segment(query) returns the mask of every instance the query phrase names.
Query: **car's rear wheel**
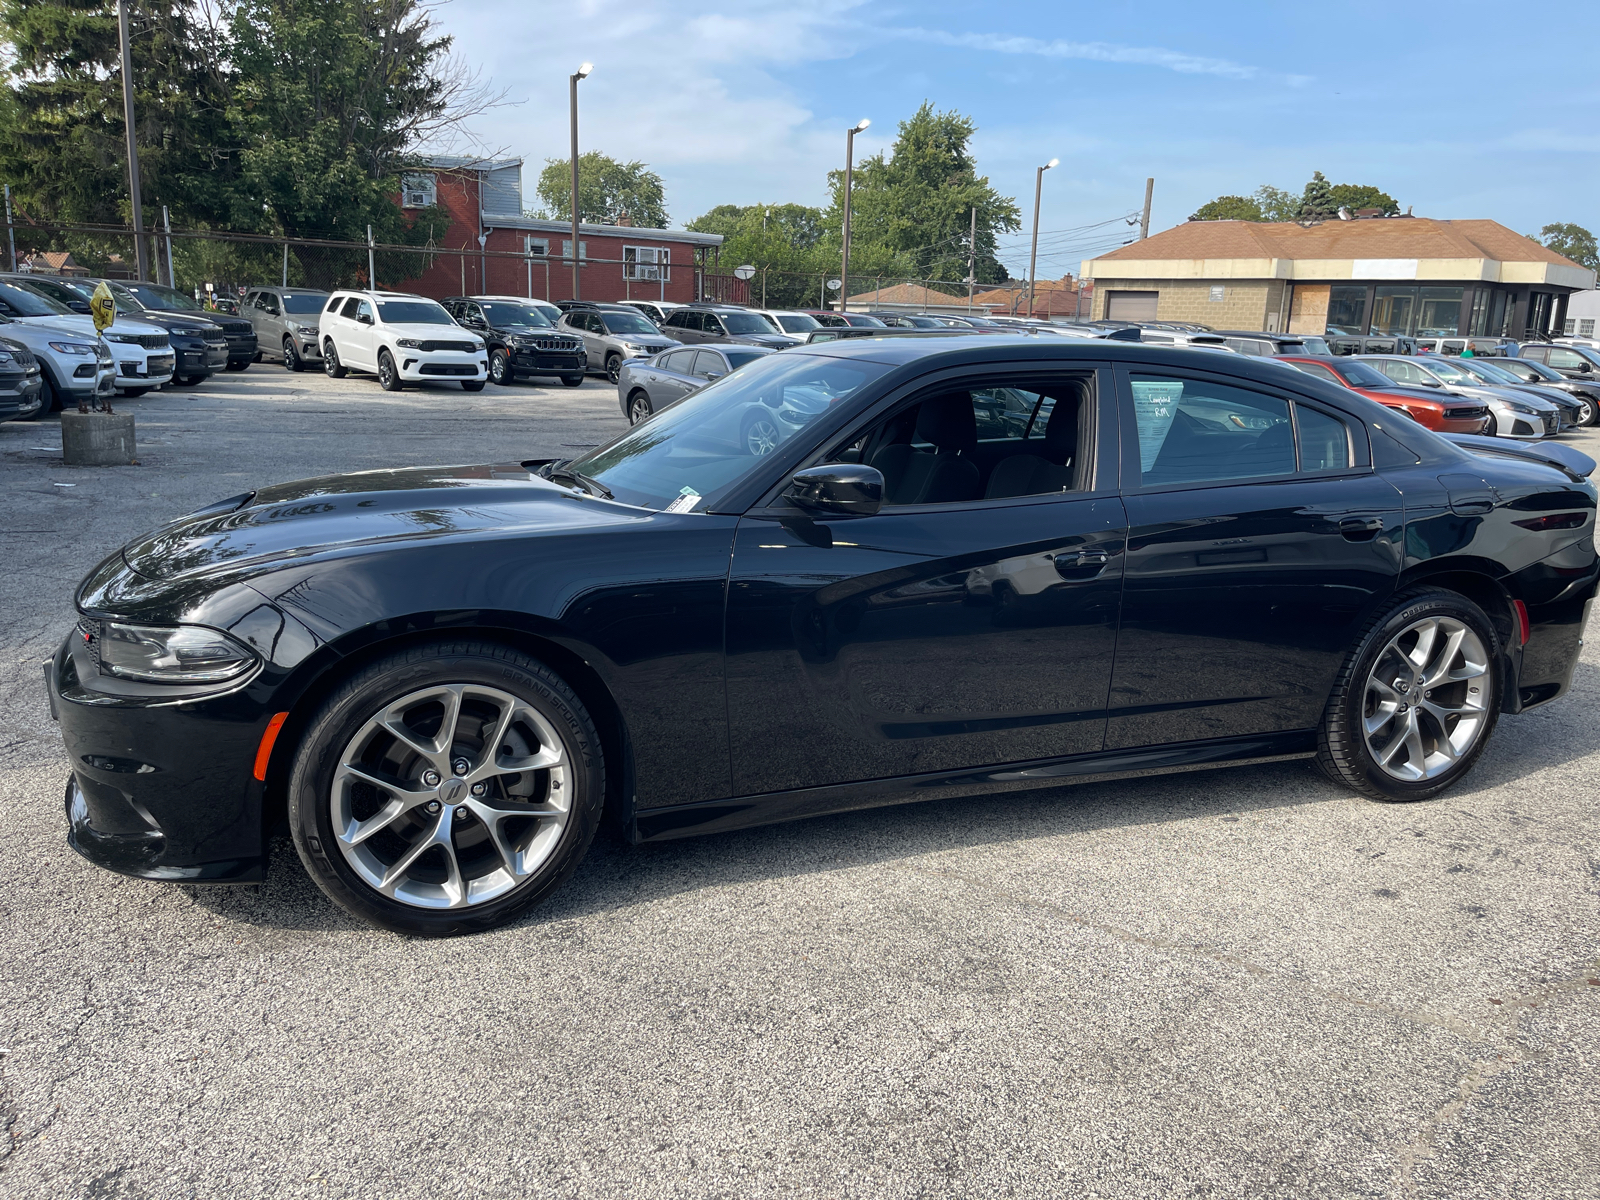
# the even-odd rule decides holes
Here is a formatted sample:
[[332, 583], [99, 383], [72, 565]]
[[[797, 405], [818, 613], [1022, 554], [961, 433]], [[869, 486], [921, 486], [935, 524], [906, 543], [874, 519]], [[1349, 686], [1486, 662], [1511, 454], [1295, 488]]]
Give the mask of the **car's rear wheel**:
[[323, 357], [325, 373], [331, 379], [343, 379], [346, 375], [346, 371], [339, 360], [337, 350], [332, 340], [328, 339], [324, 344]]
[[490, 355], [488, 372], [490, 380], [498, 385], [507, 386], [515, 382], [510, 369], [508, 354], [503, 350], [497, 350]]
[[250, 361], [240, 360], [230, 360], [226, 365], [226, 369], [230, 371], [244, 371], [251, 365]]
[[174, 376], [173, 382], [176, 386], [187, 387], [192, 387], [197, 386], [205, 381], [210, 375], [200, 374], [202, 375], [180, 375]]
[[777, 446], [779, 439], [779, 432], [774, 420], [769, 416], [760, 413], [747, 419], [742, 429], [741, 440], [747, 452], [755, 456], [763, 456], [773, 451]]
[[605, 774], [598, 732], [581, 701], [557, 675], [528, 655], [489, 643], [465, 642], [412, 648], [376, 662], [349, 680], [326, 702], [299, 746], [290, 781], [290, 820], [297, 850], [319, 887], [345, 910], [362, 921], [402, 933], [439, 936], [484, 930], [509, 921], [548, 895], [570, 875], [592, 841], [603, 803]]
[[377, 373], [380, 384], [384, 390], [395, 392], [403, 390], [405, 385], [387, 348], [379, 351], [377, 363]]
[[636, 425], [642, 421], [647, 419], [653, 414], [653, 407], [648, 395], [644, 391], [640, 390], [634, 392], [629, 399], [627, 415], [630, 425]]
[[1574, 425], [1578, 427], [1585, 427], [1594, 425], [1597, 417], [1600, 413], [1593, 401], [1583, 396], [1573, 396], [1579, 406], [1579, 410], [1574, 419]]
[[621, 365], [623, 361], [620, 355], [613, 354], [606, 357], [605, 369], [608, 380], [615, 385], [619, 381]]
[[1330, 778], [1375, 799], [1390, 801], [1422, 800], [1442, 792], [1469, 771], [1486, 744], [1500, 709], [1503, 680], [1501, 641], [1493, 623], [1478, 605], [1453, 591], [1430, 589], [1405, 595], [1372, 620], [1340, 672], [1319, 732], [1318, 765]]
[[574, 375], [565, 375], [561, 377], [561, 381], [564, 386], [571, 388], [582, 386], [585, 377], [581, 374]]
[[283, 362], [285, 369], [290, 372], [298, 372], [302, 370], [304, 365], [298, 353], [292, 338], [285, 337], [282, 344]]

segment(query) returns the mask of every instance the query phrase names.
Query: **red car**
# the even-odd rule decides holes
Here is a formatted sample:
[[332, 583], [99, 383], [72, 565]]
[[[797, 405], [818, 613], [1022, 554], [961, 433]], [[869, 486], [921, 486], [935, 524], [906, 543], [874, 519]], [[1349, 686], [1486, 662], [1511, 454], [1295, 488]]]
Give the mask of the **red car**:
[[1493, 435], [1494, 417], [1488, 407], [1478, 401], [1462, 397], [1430, 395], [1422, 389], [1398, 385], [1368, 364], [1341, 358], [1285, 356], [1278, 359], [1316, 377], [1353, 390], [1389, 408], [1403, 412], [1428, 429], [1444, 433]]

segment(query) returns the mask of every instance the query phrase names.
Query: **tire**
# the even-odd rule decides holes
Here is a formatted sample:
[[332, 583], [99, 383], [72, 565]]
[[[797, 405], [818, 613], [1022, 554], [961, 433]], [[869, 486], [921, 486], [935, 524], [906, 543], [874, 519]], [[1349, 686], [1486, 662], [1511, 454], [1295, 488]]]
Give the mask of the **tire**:
[[381, 386], [385, 391], [396, 392], [404, 390], [405, 384], [401, 378], [390, 353], [386, 348], [379, 352], [377, 363], [377, 376]]
[[252, 363], [258, 364], [262, 362], [264, 355], [262, 351], [258, 349], [253, 356], [251, 360]]
[[608, 356], [605, 361], [605, 370], [606, 376], [611, 383], [615, 384], [619, 382], [622, 356], [613, 354]]
[[339, 361], [339, 352], [333, 343], [334, 339], [330, 338], [322, 344], [322, 369], [329, 379], [343, 379], [345, 375], [344, 364]]
[[[1502, 643], [1493, 623], [1478, 605], [1457, 593], [1429, 587], [1403, 595], [1368, 623], [1337, 677], [1319, 732], [1317, 764], [1330, 779], [1376, 800], [1401, 802], [1428, 799], [1450, 787], [1470, 770], [1491, 736], [1499, 712], [1504, 684]], [[1428, 679], [1448, 673], [1451, 679], [1429, 688]], [[1434, 631], [1426, 649], [1422, 639], [1430, 626]]]
[[567, 387], [572, 388], [580, 387], [584, 381], [584, 377], [581, 373], [576, 375], [565, 375], [561, 377], [562, 384]]
[[461, 382], [463, 390], [469, 392], [478, 392], [482, 391], [485, 385], [485, 381], [481, 380], [465, 380]]
[[301, 372], [304, 368], [304, 364], [298, 353], [293, 341], [290, 337], [285, 337], [282, 344], [283, 354], [283, 365], [288, 372]]
[[510, 364], [508, 354], [503, 350], [497, 350], [492, 353], [489, 360], [488, 374], [491, 381], [501, 386], [511, 386], [516, 382]]
[[635, 425], [649, 418], [653, 413], [653, 408], [649, 396], [641, 390], [633, 393], [629, 399], [627, 417], [630, 425]]
[[33, 420], [45, 414], [61, 410], [63, 406], [61, 394], [47, 373], [41, 371], [42, 381], [41, 405]]
[[[583, 858], [598, 826], [605, 790], [603, 751], [595, 725], [576, 694], [548, 667], [523, 653], [488, 642], [463, 641], [414, 647], [374, 662], [348, 680], [325, 702], [296, 750], [289, 787], [289, 820], [299, 856], [322, 891], [353, 917], [386, 930], [422, 936], [445, 936], [486, 930], [513, 920], [561, 886]], [[451, 746], [426, 741], [453, 695], [457, 718]], [[415, 740], [402, 740], [377, 722], [391, 713]], [[500, 749], [484, 756], [484, 733], [494, 729]], [[355, 836], [359, 825], [386, 815], [387, 821]], [[391, 779], [405, 787], [375, 787], [373, 780]], [[342, 769], [352, 761], [361, 764], [362, 777]], [[393, 870], [410, 854], [416, 869]], [[485, 783], [486, 795], [472, 796], [473, 783]], [[506, 766], [542, 762], [514, 773]]]
[[741, 444], [746, 452], [758, 457], [767, 455], [777, 448], [780, 435], [774, 419], [770, 416], [759, 413], [746, 419], [741, 430]]
[[1574, 427], [1586, 427], [1594, 425], [1600, 412], [1595, 403], [1586, 397], [1580, 396], [1573, 396], [1580, 406], [1580, 410], [1574, 421]]
[[230, 359], [225, 366], [227, 370], [233, 372], [241, 372], [246, 370], [252, 364], [248, 361], [235, 361]]

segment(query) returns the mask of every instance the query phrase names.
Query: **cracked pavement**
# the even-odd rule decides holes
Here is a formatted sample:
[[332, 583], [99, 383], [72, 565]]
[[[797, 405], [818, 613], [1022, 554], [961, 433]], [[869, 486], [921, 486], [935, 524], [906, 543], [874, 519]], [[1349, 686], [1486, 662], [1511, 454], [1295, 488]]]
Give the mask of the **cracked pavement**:
[[[355, 926], [323, 899], [283, 841], [261, 888], [191, 889], [125, 879], [92, 868], [65, 847], [60, 797], [67, 767], [45, 707], [38, 665], [72, 624], [71, 589], [107, 551], [163, 519], [257, 484], [377, 465], [506, 460], [598, 442], [622, 426], [611, 387], [380, 391], [370, 380], [331, 381], [263, 365], [197, 389], [137, 399], [142, 466], [95, 471], [62, 467], [56, 423], [0, 424], [0, 604], [7, 615], [0, 669], [0, 802], [11, 831], [0, 852], [0, 1197], [942, 1196], [1582, 1198], [1600, 1194], [1600, 961], [1597, 946], [1600, 659], [1587, 647], [1572, 695], [1547, 708], [1503, 720], [1475, 773], [1438, 801], [1381, 805], [1341, 791], [1298, 762], [913, 805], [642, 848], [601, 839], [567, 887], [520, 924], [480, 937], [425, 943]], [[1567, 438], [1600, 453], [1600, 434]]]

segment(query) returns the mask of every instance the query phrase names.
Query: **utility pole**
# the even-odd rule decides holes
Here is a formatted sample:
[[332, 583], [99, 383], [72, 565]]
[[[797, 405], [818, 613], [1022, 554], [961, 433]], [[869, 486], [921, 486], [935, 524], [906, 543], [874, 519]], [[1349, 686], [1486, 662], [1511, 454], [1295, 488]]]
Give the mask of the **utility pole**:
[[14, 232], [11, 203], [11, 190], [8, 183], [4, 187], [4, 201], [10, 264], [10, 271], [17, 272], [17, 263], [14, 238]]
[[[172, 250], [172, 238], [169, 206], [163, 205], [162, 210], [165, 235], [165, 251], [167, 274], [167, 286], [176, 288], [175, 275], [173, 267]], [[287, 286], [286, 265], [285, 267], [284, 285]], [[285, 248], [285, 264], [287, 261], [287, 242]]]
[[1140, 228], [1140, 240], [1144, 240], [1148, 235], [1152, 203], [1154, 178], [1147, 178], [1144, 203]]
[[1031, 320], [1034, 315], [1036, 260], [1042, 189], [1042, 178], [1045, 171], [1059, 164], [1059, 159], [1053, 158], [1050, 162], [1036, 169], [1036, 184], [1035, 207], [1030, 254], [1028, 297], [1028, 316]]
[[579, 251], [580, 247], [579, 184], [578, 85], [594, 69], [590, 63], [583, 63], [577, 71], [569, 77], [570, 93], [571, 171], [571, 242], [572, 264], [572, 300], [580, 299]]
[[142, 217], [142, 203], [135, 123], [133, 82], [127, 0], [118, 0], [117, 6], [120, 42], [122, 84], [125, 121], [132, 223], [135, 230], [134, 243], [137, 277], [141, 280], [148, 279], [148, 262]]
[[971, 209], [971, 222], [969, 238], [969, 259], [968, 282], [969, 286], [968, 309], [969, 315], [972, 311], [975, 286], [976, 221], [976, 206]]
[[367, 227], [367, 235], [369, 266], [368, 288], [373, 291], [377, 291], [377, 283], [375, 273], [375, 261], [374, 244], [372, 228], [370, 223]]
[[[848, 273], [850, 246], [851, 200], [853, 163], [853, 137], [870, 125], [870, 119], [863, 118], [857, 125], [847, 131], [847, 160], [844, 187], [839, 309], [841, 313], [847, 311], [848, 283]], [[822, 307], [826, 308], [826, 290]]]

